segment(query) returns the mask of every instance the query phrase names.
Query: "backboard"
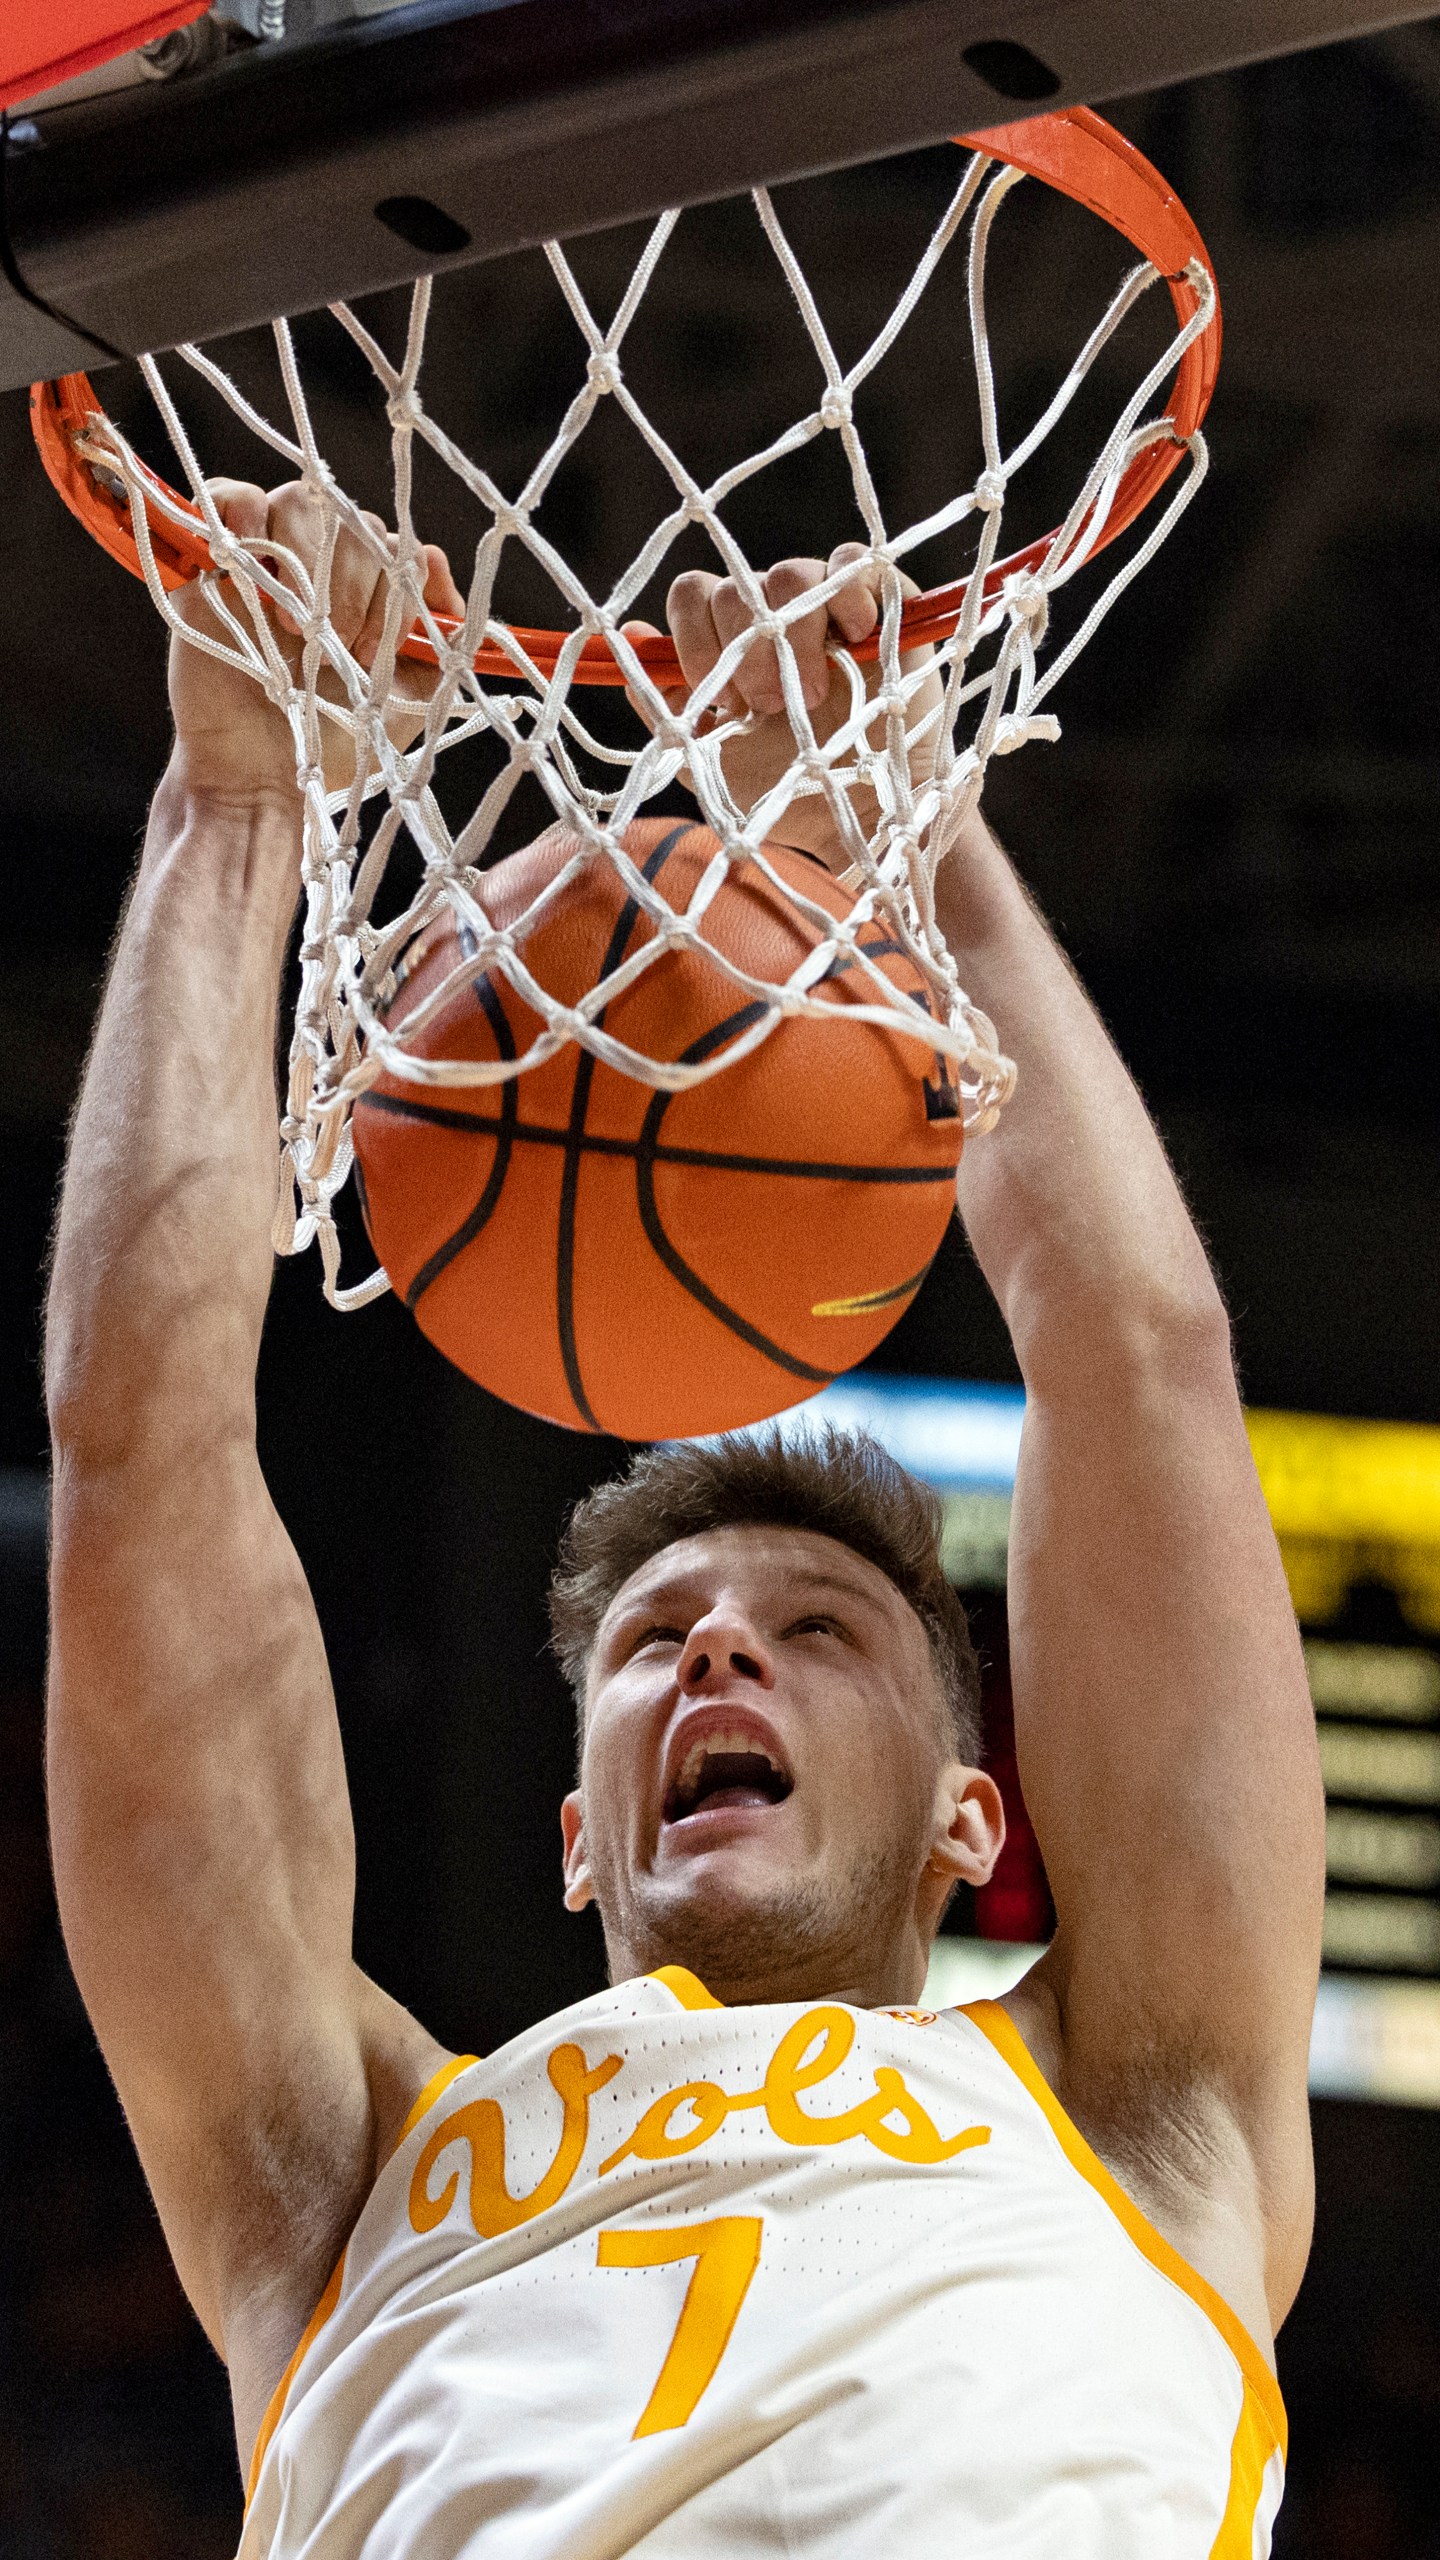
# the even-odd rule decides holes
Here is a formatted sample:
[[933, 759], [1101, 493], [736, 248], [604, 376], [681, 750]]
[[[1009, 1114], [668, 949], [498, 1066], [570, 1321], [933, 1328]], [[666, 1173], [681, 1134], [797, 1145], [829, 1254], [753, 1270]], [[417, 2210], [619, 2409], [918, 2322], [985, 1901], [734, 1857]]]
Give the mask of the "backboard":
[[[1152, 0], [1139, 12], [1126, 0], [400, 0], [221, 0], [192, 27], [5, 109], [0, 291], [0, 388], [223, 332], [408, 280], [420, 273], [770, 182], [874, 158], [1068, 102], [1099, 101], [1429, 14], [1398, 0]], [[62, 4], [51, 58], [65, 53]]]

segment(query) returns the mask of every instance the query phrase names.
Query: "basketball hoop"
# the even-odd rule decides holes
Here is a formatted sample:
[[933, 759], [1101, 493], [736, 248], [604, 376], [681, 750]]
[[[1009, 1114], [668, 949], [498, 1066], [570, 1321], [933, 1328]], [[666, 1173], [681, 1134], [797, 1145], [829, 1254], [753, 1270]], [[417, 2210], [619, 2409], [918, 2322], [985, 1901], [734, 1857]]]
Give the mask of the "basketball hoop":
[[[509, 497], [426, 413], [418, 387], [432, 284], [414, 286], [407, 349], [396, 364], [346, 305], [333, 314], [368, 361], [386, 399], [392, 439], [396, 546], [392, 556], [320, 456], [288, 328], [274, 324], [290, 418], [274, 425], [199, 348], [177, 352], [324, 507], [331, 532], [313, 579], [285, 563], [305, 603], [303, 660], [292, 675], [264, 605], [295, 606], [295, 590], [223, 526], [171, 389], [153, 357], [140, 362], [189, 487], [182, 496], [145, 465], [79, 374], [33, 389], [32, 420], [46, 469], [65, 502], [116, 560], [143, 580], [174, 632], [257, 681], [288, 718], [304, 800], [306, 914], [286, 1113], [276, 1249], [296, 1252], [318, 1237], [331, 1302], [355, 1306], [388, 1285], [385, 1272], [343, 1288], [333, 1203], [351, 1171], [353, 1106], [382, 1076], [412, 1087], [503, 1086], [540, 1068], [569, 1044], [661, 1093], [679, 1093], [754, 1053], [788, 1018], [835, 1019], [826, 981], [848, 972], [847, 1022], [870, 1022], [948, 1063], [967, 1130], [989, 1126], [1014, 1082], [990, 1024], [967, 1000], [934, 916], [935, 871], [996, 755], [1059, 732], [1046, 698], [1193, 496], [1207, 464], [1201, 428], [1218, 368], [1221, 314], [1209, 262], [1192, 220], [1142, 155], [1087, 108], [964, 138], [969, 164], [894, 310], [857, 363], [844, 370], [768, 192], [753, 201], [821, 367], [820, 402], [761, 452], [703, 488], [638, 406], [621, 366], [622, 345], [679, 216], [656, 222], [613, 322], [601, 328], [561, 247], [545, 252], [588, 353], [585, 383], [519, 496]], [[773, 613], [720, 509], [750, 476], [828, 433], [843, 447], [884, 611], [873, 639], [836, 657], [850, 682], [850, 716], [820, 744], [802, 701], [788, 626], [837, 593], [853, 566]], [[985, 306], [986, 251], [1002, 200], [1029, 173], [1103, 217], [1141, 253], [1040, 418], [1009, 454], [1000, 439]], [[974, 485], [917, 526], [888, 530], [854, 420], [853, 396], [891, 349], [948, 247], [969, 223], [968, 298], [985, 464]], [[742, 633], [678, 712], [664, 698], [683, 678], [669, 640], [628, 637], [623, 627], [681, 533], [699, 524], [776, 645], [796, 752], [790, 770], [754, 809], [740, 811], [727, 790], [720, 756], [737, 723], [715, 711], [752, 635]], [[606, 596], [596, 599], [532, 520], [557, 469], [605, 399], [617, 400], [672, 482], [674, 506]], [[1130, 310], [1156, 281], [1168, 285], [1176, 335], [1123, 404], [1062, 524], [1042, 540], [1001, 556], [1008, 486], [1065, 413]], [[710, 1055], [677, 1057], [638, 1050], [607, 1029], [607, 1008], [667, 952], [701, 953], [734, 987], [745, 1027]], [[526, 946], [566, 883], [608, 865], [651, 933], [577, 1002], [554, 1000], [527, 967]], [[430, 610], [409, 487], [415, 437], [456, 474], [485, 520], [462, 622]], [[574, 837], [574, 854], [524, 913], [500, 923], [487, 904], [484, 856], [512, 789], [529, 775]], [[706, 939], [705, 922], [729, 875], [749, 866], [804, 919], [809, 948], [783, 982], [762, 979]], [[717, 847], [678, 914], [626, 851], [626, 831], [683, 774]], [[490, 975], [536, 1017], [535, 1035], [509, 1055], [425, 1055], [424, 1026], [456, 991]], [[328, 557], [341, 525], [369, 548], [388, 585], [385, 633], [373, 670], [356, 664], [327, 617]], [[766, 845], [786, 806], [819, 793], [850, 863], [845, 915], [776, 869]], [[1040, 664], [1053, 597], [1148, 509], [1182, 463], [1184, 475], [1062, 647]], [[517, 628], [492, 612], [496, 569], [507, 543], [523, 544], [564, 599], [568, 628]], [[440, 753], [482, 733], [503, 751], [504, 769], [458, 831], [442, 817], [431, 783]], [[899, 567], [922, 543], [973, 517], [978, 537], [970, 575], [906, 602]], [[459, 937], [445, 983], [398, 1023], [389, 1019], [401, 955], [438, 924]], [[623, 750], [593, 734], [576, 701], [580, 688], [621, 685], [644, 704], [650, 734]], [[438, 670], [419, 741], [402, 753], [386, 732], [397, 656]], [[377, 924], [377, 897], [402, 826], [420, 852], [423, 881], [399, 913]], [[348, 730], [357, 754], [354, 786], [326, 794], [319, 722]], [[170, 595], [198, 577], [211, 599], [212, 630], [176, 620]], [[911, 966], [900, 972], [877, 959], [877, 928]], [[387, 803], [366, 844], [364, 806]], [[879, 814], [862, 827], [855, 794]]]

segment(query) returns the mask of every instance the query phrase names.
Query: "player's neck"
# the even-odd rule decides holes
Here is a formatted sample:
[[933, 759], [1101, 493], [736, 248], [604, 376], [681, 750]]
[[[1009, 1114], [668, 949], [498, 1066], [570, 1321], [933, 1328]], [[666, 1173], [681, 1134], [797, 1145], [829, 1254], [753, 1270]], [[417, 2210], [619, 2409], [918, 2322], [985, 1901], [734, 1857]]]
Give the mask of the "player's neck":
[[668, 1935], [664, 1945], [612, 1950], [611, 1980], [618, 1982], [678, 1966], [696, 1978], [715, 2000], [728, 2007], [790, 2003], [840, 2003], [864, 2009], [914, 2005], [920, 1998], [926, 1969], [924, 1951], [914, 1945], [892, 1948], [876, 1946], [862, 1952], [852, 1946], [756, 1945], [742, 1929], [728, 1934], [731, 1942], [706, 1932], [706, 1944], [694, 1944], [695, 1933], [687, 1930]]

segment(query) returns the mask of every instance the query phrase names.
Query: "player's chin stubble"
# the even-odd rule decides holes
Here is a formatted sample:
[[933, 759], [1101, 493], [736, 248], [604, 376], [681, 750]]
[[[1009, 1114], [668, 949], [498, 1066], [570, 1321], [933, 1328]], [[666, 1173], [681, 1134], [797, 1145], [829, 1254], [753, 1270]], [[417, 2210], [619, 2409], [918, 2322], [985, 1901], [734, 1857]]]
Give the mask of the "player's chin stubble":
[[778, 1879], [749, 1891], [707, 1889], [698, 1877], [689, 1890], [656, 1890], [647, 1879], [622, 1884], [603, 1857], [591, 1863], [613, 1980], [672, 1964], [681, 1964], [727, 2005], [810, 1997], [906, 1997], [907, 1993], [875, 1978], [889, 1950], [901, 1951], [913, 1926], [915, 1882], [906, 1859], [871, 1845], [858, 1853], [842, 1875], [831, 1878]]

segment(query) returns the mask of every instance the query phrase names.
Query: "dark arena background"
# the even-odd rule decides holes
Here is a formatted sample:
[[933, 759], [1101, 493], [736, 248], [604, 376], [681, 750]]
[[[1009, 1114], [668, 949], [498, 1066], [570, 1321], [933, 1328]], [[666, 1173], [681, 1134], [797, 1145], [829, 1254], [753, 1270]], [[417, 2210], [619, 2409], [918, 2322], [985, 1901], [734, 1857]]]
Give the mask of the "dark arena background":
[[[1189, 203], [1216, 261], [1227, 323], [1208, 484], [1164, 555], [1122, 602], [1058, 695], [1064, 738], [996, 767], [990, 813], [1084, 973], [1161, 1123], [1228, 1290], [1257, 1451], [1307, 1636], [1330, 1795], [1331, 1904], [1314, 2069], [1319, 2198], [1314, 2261], [1278, 2351], [1293, 2430], [1291, 2484], [1275, 2547], [1285, 2560], [1440, 2560], [1440, 511], [1440, 26], [1420, 25], [1107, 107]], [[37, 1371], [44, 1261], [65, 1133], [109, 945], [167, 739], [163, 636], [146, 596], [84, 538], [41, 477], [20, 392], [0, 400], [0, 841], [3, 845], [0, 1301], [0, 2551], [6, 2560], [225, 2560], [240, 2505], [222, 2374], [183, 2302], [62, 1951], [46, 1876], [41, 1762], [45, 1437]], [[566, 1509], [626, 1453], [506, 1410], [441, 1363], [393, 1299], [342, 1321], [325, 1308], [313, 1257], [278, 1271], [259, 1388], [265, 1466], [314, 1585], [334, 1667], [359, 1829], [359, 1960], [454, 2046], [480, 2051], [601, 1983], [599, 1931], [561, 1910], [557, 1805], [572, 1766], [571, 1715], [545, 1640], [545, 1574]], [[945, 1982], [988, 1984], [1048, 1927], [1048, 1900], [1010, 1759], [1003, 1582], [1015, 1373], [998, 1319], [955, 1231], [920, 1297], [853, 1390], [947, 1493], [953, 1571], [972, 1602], [988, 1665], [991, 1756], [1012, 1797], [1013, 1842], [997, 1884], [952, 1916]], [[578, 342], [552, 324], [536, 258], [461, 270], [439, 286], [429, 396], [511, 478], [578, 371]], [[702, 452], [719, 419], [761, 415], [794, 345], [719, 213], [673, 250], [664, 309], [671, 425]], [[1113, 244], [1038, 196], [995, 288], [1002, 382], [1053, 381]], [[895, 374], [866, 431], [894, 488], [944, 472], [955, 375]], [[566, 547], [596, 561], [634, 540], [647, 494], [595, 449], [564, 480]], [[929, 152], [848, 179], [877, 248], [922, 229], [945, 173]], [[800, 191], [808, 270], [832, 316], [866, 288], [822, 181]], [[356, 383], [319, 321], [297, 335], [338, 442]], [[782, 487], [745, 526], [753, 559], [797, 547]], [[123, 369], [100, 386], [128, 421]], [[393, 333], [394, 296], [368, 309]]]

